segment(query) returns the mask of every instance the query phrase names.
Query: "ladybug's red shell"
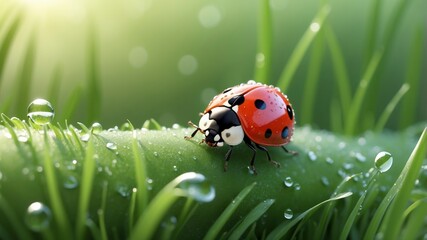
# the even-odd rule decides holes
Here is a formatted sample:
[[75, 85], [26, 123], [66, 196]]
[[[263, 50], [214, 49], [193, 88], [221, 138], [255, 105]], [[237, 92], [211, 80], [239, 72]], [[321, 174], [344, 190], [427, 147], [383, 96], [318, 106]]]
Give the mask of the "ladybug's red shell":
[[281, 146], [290, 142], [294, 127], [294, 113], [291, 104], [285, 95], [277, 88], [265, 85], [248, 83], [236, 86], [225, 90], [214, 98], [206, 108], [205, 113], [216, 107], [227, 106], [229, 100], [236, 96], [240, 95], [244, 97], [244, 101], [238, 105], [237, 111], [237, 115], [241, 123], [244, 132], [250, 140], [257, 144], [267, 146]]

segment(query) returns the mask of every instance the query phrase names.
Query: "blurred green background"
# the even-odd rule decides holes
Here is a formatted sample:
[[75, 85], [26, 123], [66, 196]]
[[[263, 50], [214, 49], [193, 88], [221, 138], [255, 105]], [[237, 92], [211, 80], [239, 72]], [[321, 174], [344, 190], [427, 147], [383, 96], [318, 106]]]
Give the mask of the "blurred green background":
[[[139, 128], [145, 119], [154, 118], [167, 127], [176, 122], [185, 126], [188, 120], [198, 122], [198, 115], [214, 95], [226, 88], [254, 78], [254, 69], [257, 50], [257, 23], [259, 2], [255, 0], [186, 0], [128, 0], [118, 1], [82, 0], [0, 0], [0, 102], [1, 110], [10, 116], [26, 117], [26, 109], [16, 101], [25, 101], [27, 105], [33, 98], [47, 98], [55, 106], [57, 121], [63, 121], [75, 101], [75, 110], [70, 116], [69, 123], [77, 121], [89, 124], [93, 121], [100, 121], [105, 128], [120, 125], [128, 119]], [[420, 86], [412, 89], [406, 95], [416, 95], [414, 123], [427, 119], [427, 70], [427, 54], [425, 34], [427, 30], [427, 0], [411, 0], [397, 25], [385, 58], [377, 75], [377, 86], [373, 86], [373, 100], [366, 108], [372, 108], [379, 115], [404, 82], [413, 43], [417, 37], [422, 40], [421, 59]], [[368, 60], [366, 50], [370, 43], [376, 49], [381, 47], [387, 26], [398, 0], [376, 0], [344, 1], [332, 0], [329, 21], [336, 34], [344, 55], [353, 93], [365, 70]], [[270, 0], [273, 28], [273, 53], [271, 78], [270, 83], [276, 83], [293, 50], [310, 24], [320, 5], [319, 1]], [[320, 72], [312, 123], [316, 127], [330, 129], [331, 104], [335, 95], [334, 75], [329, 51], [325, 49]], [[282, 89], [290, 98], [295, 108], [298, 122], [307, 122], [298, 118], [305, 98], [304, 89], [310, 55], [309, 51], [299, 66], [289, 89]], [[373, 22], [370, 18], [377, 2], [380, 7], [375, 40], [369, 39], [368, 34]], [[399, 104], [386, 127], [398, 129]]]

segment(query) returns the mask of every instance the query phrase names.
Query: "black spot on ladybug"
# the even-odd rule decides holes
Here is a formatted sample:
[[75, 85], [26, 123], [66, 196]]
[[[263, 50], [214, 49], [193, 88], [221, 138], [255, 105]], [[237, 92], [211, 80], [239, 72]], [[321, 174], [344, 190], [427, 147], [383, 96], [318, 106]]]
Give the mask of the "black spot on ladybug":
[[256, 100], [255, 101], [255, 107], [258, 109], [262, 110], [266, 109], [266, 104], [263, 100], [259, 99], [258, 99]]
[[281, 137], [284, 139], [288, 137], [288, 131], [289, 133], [288, 128], [287, 126], [285, 127], [284, 128], [281, 133]]
[[244, 99], [245, 101], [244, 96], [240, 95], [236, 95], [238, 96], [235, 96], [229, 99], [228, 102], [231, 106], [232, 107], [237, 105], [241, 105], [244, 101]]
[[267, 129], [265, 132], [265, 136], [264, 134], [265, 138], [270, 138], [272, 134], [272, 130], [271, 129]]
[[290, 105], [287, 105], [287, 111], [289, 115], [289, 117], [292, 121], [293, 119], [293, 111]]
[[223, 94], [228, 92], [232, 90], [232, 88], [228, 88], [226, 89], [222, 92]]

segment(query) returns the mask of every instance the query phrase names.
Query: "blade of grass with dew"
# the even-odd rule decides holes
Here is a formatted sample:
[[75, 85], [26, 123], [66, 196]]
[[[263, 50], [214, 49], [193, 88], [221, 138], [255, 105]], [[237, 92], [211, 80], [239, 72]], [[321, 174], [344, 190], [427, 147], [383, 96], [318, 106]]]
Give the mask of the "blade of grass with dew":
[[36, 37], [35, 32], [32, 32], [28, 40], [28, 45], [25, 54], [21, 69], [19, 70], [20, 72], [17, 78], [17, 82], [15, 84], [14, 97], [16, 105], [15, 106], [17, 112], [21, 112], [26, 109], [30, 101], [29, 100], [31, 85], [31, 79], [33, 75], [35, 61], [36, 49]]
[[417, 237], [419, 237], [420, 232], [426, 222], [424, 220], [426, 215], [427, 209], [427, 199], [422, 199], [417, 201], [411, 206], [416, 205], [407, 219], [407, 222], [404, 229], [403, 230], [401, 236], [398, 237], [401, 239], [417, 239]]
[[286, 90], [290, 84], [297, 69], [300, 64], [303, 57], [306, 53], [313, 40], [316, 36], [319, 31], [323, 26], [323, 24], [330, 12], [330, 5], [325, 5], [320, 8], [310, 25], [298, 43], [291, 55], [287, 63], [282, 72], [276, 85], [283, 90]]
[[93, 18], [89, 20], [88, 29], [88, 54], [87, 73], [88, 83], [87, 87], [88, 93], [87, 91], [88, 97], [88, 122], [92, 123], [96, 121], [100, 117], [101, 105], [101, 91], [100, 86], [99, 65], [98, 67], [99, 62], [98, 58], [97, 45], [96, 30]]
[[307, 72], [307, 79], [305, 83], [304, 92], [304, 96], [302, 104], [301, 115], [301, 120], [302, 125], [308, 124], [313, 122], [312, 118], [314, 111], [314, 107], [316, 95], [316, 92], [319, 80], [320, 72], [322, 64], [322, 59], [324, 55], [324, 37], [323, 28], [319, 30], [316, 38], [313, 41], [312, 47], [312, 51]]
[[376, 124], [375, 128], [374, 128], [377, 133], [383, 130], [386, 123], [390, 117], [391, 113], [393, 112], [397, 105], [404, 95], [408, 92], [409, 88], [409, 84], [405, 83], [404, 83], [392, 99], [387, 105]]
[[423, 53], [423, 49], [425, 42], [425, 35], [424, 30], [425, 24], [423, 23], [418, 26], [414, 35], [409, 55], [409, 59], [406, 66], [405, 83], [412, 87], [410, 91], [409, 89], [409, 93], [402, 101], [402, 106], [400, 109], [400, 114], [399, 125], [400, 129], [404, 129], [414, 123], [419, 104], [419, 89], [421, 88], [420, 84], [422, 69], [422, 60], [424, 57]]
[[352, 102], [350, 107], [351, 111], [348, 112], [345, 127], [345, 133], [350, 136], [356, 133], [356, 125], [358, 122], [363, 103], [363, 101], [366, 101], [365, 96], [368, 88], [377, 69], [379, 63], [383, 55], [383, 49], [379, 49], [373, 56], [367, 68], [360, 81]]
[[384, 239], [397, 239], [399, 236], [399, 232], [402, 227], [404, 221], [403, 214], [409, 199], [416, 180], [417, 179], [422, 165], [425, 157], [427, 153], [427, 128], [425, 128], [418, 142], [410, 156], [402, 172], [397, 181], [397, 185], [399, 189], [396, 196], [389, 209], [387, 215], [386, 221], [383, 222], [384, 230]]
[[53, 216], [56, 221], [56, 224], [58, 228], [58, 232], [63, 235], [64, 239], [72, 239], [72, 235], [70, 227], [70, 223], [68, 221], [68, 217], [64, 207], [62, 201], [57, 183], [58, 183], [55, 173], [54, 165], [51, 157], [50, 146], [47, 127], [44, 127], [44, 145], [45, 145], [43, 153], [43, 163], [44, 173], [46, 180], [47, 190], [50, 202], [52, 209]]
[[136, 200], [136, 212], [142, 212], [146, 208], [148, 201], [148, 195], [147, 176], [145, 160], [146, 162], [144, 151], [140, 151], [139, 143], [137, 139], [137, 133], [134, 128], [130, 121], [127, 121], [130, 125], [132, 133], [132, 151], [134, 162], [135, 168], [135, 175], [137, 187]]
[[79, 194], [78, 204], [77, 208], [76, 227], [75, 231], [76, 235], [76, 239], [83, 239], [89, 205], [93, 184], [93, 180], [95, 173], [96, 161], [94, 157], [94, 147], [93, 138], [91, 137], [88, 142], [86, 148], [85, 152], [85, 156], [82, 173], [81, 180], [81, 186]]
[[13, 209], [3, 196], [2, 196], [0, 192], [0, 209], [6, 218], [1, 220], [10, 223], [12, 229], [8, 229], [6, 230], [10, 231], [15, 234], [21, 239], [31, 239], [31, 237], [30, 233], [26, 227], [22, 225], [22, 221], [19, 220], [17, 216], [20, 216], [14, 212]]
[[348, 197], [352, 195], [352, 192], [344, 192], [346, 193], [337, 194], [337, 195], [326, 200], [312, 207], [299, 215], [291, 221], [290, 222], [286, 221], [285, 221], [278, 226], [270, 232], [266, 239], [267, 240], [282, 239], [289, 231], [295, 225], [306, 216], [313, 213], [319, 208], [329, 202], [334, 201]]
[[231, 216], [240, 204], [251, 191], [256, 184], [256, 182], [255, 182], [250, 185], [244, 188], [236, 197], [227, 207], [218, 218], [213, 225], [212, 225], [203, 239], [206, 240], [212, 240], [218, 238], [218, 235], [221, 230], [225, 224], [230, 218]]
[[57, 106], [60, 93], [61, 79], [61, 70], [59, 66], [57, 66], [52, 74], [50, 81], [50, 85], [48, 95], [48, 99], [52, 104], [53, 106]]
[[[420, 138], [417, 144], [408, 160], [398, 178], [395, 183], [387, 193], [378, 207], [375, 213], [371, 219], [368, 229], [365, 231], [364, 240], [368, 240], [375, 239], [377, 232], [382, 220], [383, 220], [384, 216], [392, 201], [401, 190], [404, 178], [409, 174], [413, 176], [417, 166], [412, 166], [415, 164], [420, 164], [417, 162], [415, 163], [412, 157], [414, 154], [418, 156], [421, 149], [418, 147], [420, 143], [423, 145], [427, 145], [426, 134], [426, 129], [424, 129], [423, 133]], [[411, 183], [413, 186], [414, 182]], [[418, 158], [414, 160], [419, 160]], [[392, 221], [397, 221], [396, 219]]]
[[128, 230], [129, 234], [127, 235], [130, 235], [134, 225], [136, 212], [136, 206], [137, 190], [138, 192], [137, 188], [133, 188], [131, 193], [131, 197], [130, 199], [128, 215], [129, 215]]
[[342, 112], [342, 116], [346, 116], [350, 109], [351, 99], [352, 94], [351, 91], [349, 75], [345, 64], [345, 60], [342, 49], [340, 46], [336, 36], [333, 29], [329, 23], [324, 26], [325, 37], [331, 54], [331, 58], [333, 66], [333, 69], [336, 81], [336, 84], [338, 88], [339, 98], [341, 104]]
[[180, 175], [169, 183], [159, 191], [156, 195], [150, 202], [139, 217], [132, 230], [129, 239], [134, 240], [140, 240], [151, 239], [156, 231], [157, 227], [169, 208], [178, 198], [182, 196], [186, 196], [182, 189], [177, 188], [181, 180], [180, 178], [184, 175]]
[[262, 202], [255, 207], [255, 208], [251, 210], [243, 220], [231, 234], [229, 238], [229, 239], [233, 240], [234, 239], [242, 239], [245, 232], [250, 226], [254, 223], [274, 204], [275, 200], [273, 199], [267, 199]]
[[266, 84], [270, 82], [270, 78], [272, 63], [272, 24], [270, 4], [270, 0], [259, 0], [258, 23], [257, 35], [258, 47], [258, 51], [256, 55], [255, 70], [255, 80]]

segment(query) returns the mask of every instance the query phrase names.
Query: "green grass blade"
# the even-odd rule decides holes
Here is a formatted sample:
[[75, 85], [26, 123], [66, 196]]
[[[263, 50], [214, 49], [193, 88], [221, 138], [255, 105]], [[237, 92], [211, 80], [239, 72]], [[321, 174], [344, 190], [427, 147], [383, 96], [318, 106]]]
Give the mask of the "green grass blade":
[[324, 22], [328, 16], [330, 11], [330, 5], [325, 5], [320, 8], [318, 12], [308, 28], [298, 43], [291, 55], [284, 69], [283, 70], [276, 85], [284, 91], [287, 89], [290, 84], [297, 69], [300, 64], [303, 57], [306, 53], [309, 47], [319, 31], [323, 26]]
[[88, 101], [88, 122], [92, 123], [99, 120], [101, 109], [101, 91], [100, 86], [99, 65], [98, 67], [99, 61], [98, 56], [97, 45], [96, 30], [94, 26], [93, 19], [92, 19], [89, 25], [88, 30], [88, 54], [87, 73], [88, 83], [87, 87]]
[[258, 47], [258, 51], [256, 56], [255, 71], [255, 80], [266, 84], [270, 81], [270, 77], [272, 64], [272, 23], [270, 5], [270, 0], [258, 0], [259, 2], [258, 24], [257, 35]]
[[267, 199], [259, 204], [252, 210], [251, 210], [243, 220], [232, 233], [229, 238], [229, 239], [233, 240], [234, 239], [242, 239], [243, 235], [247, 229], [261, 217], [272, 205], [276, 201], [273, 199]]
[[47, 128], [45, 128], [44, 135], [44, 145], [45, 145], [43, 153], [44, 154], [43, 159], [44, 175], [45, 175], [48, 194], [50, 202], [52, 209], [53, 216], [56, 221], [59, 233], [63, 235], [64, 239], [72, 239], [72, 236], [67, 214], [63, 205], [63, 201], [62, 201], [57, 183], [58, 183], [55, 173], [54, 165], [51, 157], [50, 146], [51, 142], [49, 140]]
[[79, 195], [78, 205], [77, 210], [76, 227], [75, 232], [76, 230], [76, 239], [83, 239], [86, 222], [87, 215], [93, 184], [93, 180], [95, 173], [96, 161], [94, 157], [94, 146], [93, 141], [91, 137], [87, 144], [84, 161], [81, 180], [81, 187]]
[[[427, 144], [426, 128], [423, 132], [417, 144], [407, 162], [404, 168], [392, 188], [388, 192], [380, 204], [370, 222], [368, 229], [365, 231], [364, 240], [371, 240], [375, 239], [378, 229], [384, 216], [392, 201], [401, 190], [404, 182], [408, 182], [410, 186], [405, 186], [405, 191], [404, 196], [408, 190], [411, 189], [415, 181], [411, 182], [408, 181], [408, 174], [412, 180], [412, 178], [418, 176], [418, 171], [416, 175], [414, 173], [417, 169], [419, 162], [418, 156], [422, 153], [419, 153], [423, 150], [419, 148], [421, 147], [425, 148]], [[392, 221], [396, 226], [396, 222], [400, 222], [400, 220], [394, 219]], [[401, 209], [396, 209], [394, 211], [403, 210]], [[401, 196], [399, 201], [403, 200]], [[401, 206], [396, 206], [393, 208], [400, 207]], [[396, 212], [391, 216], [395, 216]], [[387, 225], [383, 223], [383, 226], [387, 226]], [[402, 205], [402, 202], [398, 203]], [[399, 218], [403, 216], [398, 216]]]
[[81, 99], [83, 91], [82, 88], [77, 86], [78, 87], [75, 87], [66, 101], [66, 103], [63, 109], [62, 118], [63, 119], [67, 120], [71, 118], [76, 109], [76, 107], [78, 103]]
[[61, 69], [58, 67], [56, 67], [53, 73], [50, 81], [50, 85], [48, 95], [48, 100], [51, 102], [53, 106], [57, 106], [60, 93], [61, 79], [61, 74], [62, 76]]
[[348, 197], [352, 195], [352, 192], [344, 192], [346, 193], [339, 194], [324, 201], [312, 207], [299, 215], [291, 221], [289, 222], [286, 221], [281, 224], [275, 228], [272, 232], [270, 232], [266, 239], [268, 240], [281, 239], [287, 234], [292, 227], [293, 227], [306, 216], [313, 213], [319, 208], [329, 202], [334, 201]]
[[137, 137], [137, 133], [130, 121], [129, 123], [133, 132], [132, 145], [132, 152], [134, 161], [135, 169], [135, 175], [137, 187], [136, 200], [136, 212], [142, 212], [142, 210], [146, 208], [148, 201], [148, 195], [147, 176], [145, 160], [146, 162], [144, 151], [140, 151], [139, 143]]
[[417, 201], [412, 205], [415, 205], [414, 209], [411, 212], [407, 220], [407, 222], [401, 236], [398, 238], [403, 239], [417, 239], [417, 237], [419, 237], [420, 232], [424, 225], [425, 221], [424, 221], [427, 211], [427, 199], [422, 199]]
[[22, 221], [18, 219], [19, 215], [14, 212], [13, 209], [3, 196], [2, 196], [0, 192], [0, 210], [6, 217], [6, 219], [2, 219], [2, 221], [9, 222], [12, 227], [12, 229], [8, 229], [8, 231], [10, 231], [14, 233], [21, 239], [31, 239], [31, 237], [30, 233], [26, 227], [22, 225]]
[[204, 238], [204, 240], [213, 240], [218, 238], [218, 235], [221, 230], [225, 224], [229, 219], [233, 213], [237, 208], [243, 200], [250, 192], [256, 184], [256, 182], [254, 182], [254, 183], [244, 188], [236, 197], [227, 207], [211, 227], [207, 233]]
[[351, 99], [352, 93], [351, 92], [349, 75], [345, 64], [345, 60], [342, 49], [340, 46], [334, 31], [330, 25], [326, 24], [324, 28], [325, 35], [326, 41], [330, 50], [332, 63], [337, 86], [338, 88], [339, 98], [341, 105], [341, 110], [343, 114], [341, 115], [346, 116], [350, 109]]
[[389, 215], [386, 219], [387, 221], [383, 222], [384, 227], [384, 239], [397, 239], [399, 236], [399, 232], [402, 227], [404, 221], [403, 214], [405, 210], [413, 188], [417, 179], [422, 165], [425, 157], [427, 153], [427, 128], [425, 128], [418, 142], [410, 156], [405, 166], [396, 183], [397, 189], [398, 189], [397, 194], [387, 214]]
[[375, 131], [378, 132], [382, 131], [391, 114], [394, 110], [399, 102], [402, 98], [408, 91], [410, 87], [407, 83], [404, 83], [392, 99], [387, 105], [380, 117], [375, 127]]
[[105, 218], [106, 204], [107, 197], [108, 183], [106, 180], [103, 185], [102, 194], [101, 204], [101, 208], [99, 209], [98, 210], [99, 225], [100, 231], [100, 235], [102, 240], [107, 240], [108, 238], [105, 220]]
[[424, 29], [426, 24], [420, 24], [415, 33], [414, 36], [409, 55], [409, 59], [406, 68], [405, 83], [409, 84], [411, 87], [407, 95], [402, 102], [402, 106], [400, 109], [400, 118], [399, 125], [401, 129], [407, 128], [411, 124], [415, 122], [415, 118], [418, 110], [419, 102], [419, 92], [421, 80], [422, 66], [423, 68], [422, 60], [424, 58], [423, 51], [426, 39]]
[[382, 0], [375, 0], [371, 1], [372, 6], [370, 8], [370, 12], [368, 18], [367, 24], [366, 45], [364, 51], [364, 59], [365, 64], [364, 68], [366, 68], [375, 51], [376, 46], [377, 42], [377, 37], [379, 25], [380, 13]]
[[351, 111], [348, 112], [346, 121], [345, 130], [346, 135], [352, 135], [356, 133], [357, 128], [357, 124], [360, 116], [360, 112], [362, 109], [363, 102], [366, 101], [365, 97], [368, 87], [371, 82], [383, 55], [383, 49], [379, 49], [373, 56], [367, 68], [360, 81], [353, 100], [350, 107]]

